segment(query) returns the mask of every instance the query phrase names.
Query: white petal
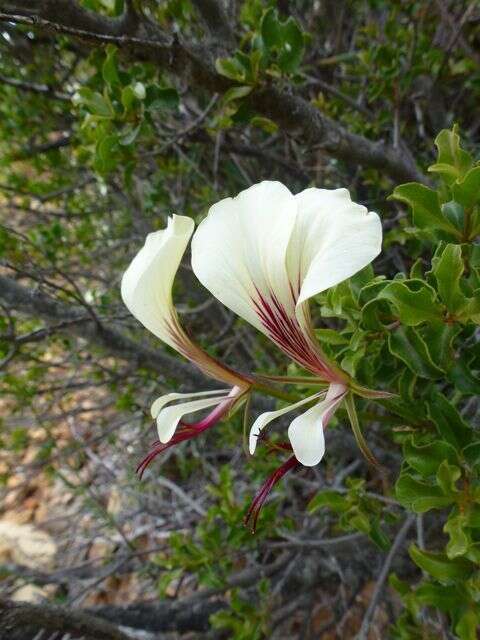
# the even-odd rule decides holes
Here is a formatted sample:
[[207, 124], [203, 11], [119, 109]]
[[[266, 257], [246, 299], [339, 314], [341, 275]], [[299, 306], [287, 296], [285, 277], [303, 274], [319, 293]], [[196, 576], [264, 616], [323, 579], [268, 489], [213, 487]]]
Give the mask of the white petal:
[[287, 254], [287, 266], [291, 279], [299, 278], [301, 285], [298, 306], [311, 297], [339, 283], [353, 275], [367, 265], [381, 252], [382, 228], [378, 215], [351, 201], [350, 195], [347, 189], [330, 190], [311, 188], [303, 191], [295, 196], [298, 206], [297, 222], [293, 231]]
[[324, 400], [320, 402], [292, 421], [288, 430], [288, 435], [295, 455], [301, 464], [308, 466], [314, 466], [319, 463], [323, 456], [325, 451], [324, 429], [335, 410], [341, 402], [347, 390], [344, 385], [336, 384], [331, 384]]
[[319, 463], [323, 456], [325, 451], [324, 431], [322, 424], [322, 416], [324, 410], [320, 403], [295, 419], [290, 425], [288, 431], [289, 438], [296, 458], [305, 466], [314, 466]]
[[266, 298], [273, 291], [280, 303], [292, 305], [288, 278], [285, 261], [289, 238], [295, 222], [297, 207], [295, 198], [285, 186], [278, 182], [263, 181], [241, 192], [237, 197], [224, 199], [213, 206], [194, 234], [192, 242], [192, 266], [197, 277], [208, 290], [225, 305], [263, 332], [268, 334], [256, 312], [252, 301], [258, 299], [257, 291]]
[[173, 215], [169, 220], [166, 228], [148, 235], [144, 246], [133, 259], [123, 276], [121, 286], [122, 299], [129, 310], [144, 326], [162, 340], [174, 348], [177, 348], [169, 330], [168, 325], [176, 315], [173, 305], [171, 292], [174, 279], [181, 260], [194, 228], [193, 220], [184, 216]]
[[197, 400], [167, 407], [161, 410], [157, 417], [157, 427], [159, 439], [161, 443], [166, 443], [172, 438], [179, 423], [184, 415], [196, 412], [219, 404], [225, 399], [225, 395], [219, 397]]
[[249, 441], [249, 449], [251, 456], [255, 453], [258, 437], [267, 424], [279, 417], [317, 398], [325, 394], [324, 392], [320, 392], [307, 398], [305, 398], [298, 402], [278, 410], [266, 412], [257, 417], [250, 430]]
[[161, 410], [169, 403], [175, 400], [186, 399], [205, 396], [218, 396], [222, 394], [226, 396], [230, 393], [230, 389], [224, 389], [220, 390], [216, 390], [190, 393], [171, 393], [165, 394], [157, 398], [151, 405], [151, 414], [153, 419], [156, 419]]

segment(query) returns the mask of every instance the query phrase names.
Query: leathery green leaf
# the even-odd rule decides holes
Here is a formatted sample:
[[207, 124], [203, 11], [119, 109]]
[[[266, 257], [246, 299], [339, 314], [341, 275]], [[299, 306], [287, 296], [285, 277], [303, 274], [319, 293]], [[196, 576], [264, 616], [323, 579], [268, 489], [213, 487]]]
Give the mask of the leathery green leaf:
[[449, 559], [444, 553], [438, 552], [432, 552], [421, 550], [415, 545], [410, 546], [409, 553], [413, 561], [422, 569], [438, 580], [445, 583], [454, 582], [463, 582], [473, 573], [474, 565], [470, 562], [462, 558]]
[[378, 297], [389, 301], [395, 308], [401, 322], [406, 325], [411, 326], [415, 326], [423, 322], [433, 322], [442, 319], [442, 309], [436, 298], [436, 294], [433, 288], [423, 281], [414, 279], [416, 280], [398, 281], [394, 281], [390, 283], [379, 292]]
[[426, 343], [417, 331], [411, 327], [400, 327], [388, 335], [388, 340], [390, 352], [405, 363], [411, 371], [420, 377], [431, 379], [437, 379], [443, 375], [442, 371], [433, 361]]

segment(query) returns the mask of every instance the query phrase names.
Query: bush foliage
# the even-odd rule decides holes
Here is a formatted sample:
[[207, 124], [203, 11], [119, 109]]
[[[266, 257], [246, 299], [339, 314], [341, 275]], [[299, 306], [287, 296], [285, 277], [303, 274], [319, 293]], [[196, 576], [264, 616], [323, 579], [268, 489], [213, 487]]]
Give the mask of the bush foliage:
[[[354, 2], [194, 0], [2, 2], [0, 57], [0, 305], [1, 475], [4, 497], [24, 485], [38, 479], [76, 498], [70, 521], [85, 527], [83, 537], [115, 540], [101, 560], [109, 567], [126, 557], [154, 607], [161, 603], [188, 608], [194, 595], [216, 605], [194, 631], [247, 640], [280, 637], [355, 637], [366, 639], [371, 625], [383, 636], [405, 640], [448, 638], [476, 640], [480, 627], [480, 332], [480, 173], [478, 124], [480, 15], [474, 3], [365, 0]], [[255, 536], [241, 524], [253, 496], [278, 463], [262, 446], [253, 458], [245, 454], [243, 415], [237, 414], [204, 435], [157, 458], [141, 483], [134, 471], [154, 437], [148, 406], [163, 390], [197, 390], [202, 374], [145, 332], [123, 307], [118, 289], [122, 273], [149, 231], [161, 228], [172, 211], [201, 221], [211, 204], [263, 179], [280, 179], [295, 193], [308, 186], [349, 188], [354, 199], [381, 215], [384, 233], [383, 253], [372, 265], [315, 298], [311, 307], [317, 338], [326, 354], [357, 382], [356, 411], [344, 403], [327, 431], [327, 453], [318, 468], [294, 471], [278, 485], [262, 512]], [[186, 258], [174, 287], [183, 324], [205, 349], [236, 369], [299, 379], [296, 385], [277, 384], [278, 395], [295, 400], [312, 393], [304, 372], [263, 337], [208, 296], [193, 277]], [[257, 393], [245, 421], [265, 409], [284, 406], [283, 400]], [[53, 599], [71, 606], [79, 589], [73, 573]], [[268, 432], [271, 446], [284, 442], [286, 421]], [[326, 619], [316, 620], [317, 603], [336, 600]], [[4, 596], [10, 595], [19, 575], [7, 566]], [[364, 609], [355, 604], [368, 583], [376, 585]], [[112, 487], [122, 495], [121, 510], [113, 511], [108, 504]], [[389, 398], [366, 398], [360, 387], [390, 392]], [[129, 623], [150, 632], [175, 629], [174, 615], [163, 628]], [[81, 545], [68, 529], [59, 557], [71, 545]]]

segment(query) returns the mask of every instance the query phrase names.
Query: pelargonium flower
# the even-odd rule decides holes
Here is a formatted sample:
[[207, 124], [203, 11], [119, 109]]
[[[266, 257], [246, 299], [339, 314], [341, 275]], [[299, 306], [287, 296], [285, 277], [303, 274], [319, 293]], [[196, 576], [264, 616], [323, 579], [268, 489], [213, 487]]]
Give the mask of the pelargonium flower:
[[[168, 393], [156, 399], [151, 408], [152, 417], [156, 420], [159, 439], [155, 444], [151, 452], [139, 466], [141, 473], [157, 454], [172, 445], [195, 436], [214, 425], [227, 414], [239, 406], [249, 392], [252, 380], [224, 365], [208, 354], [190, 339], [180, 324], [172, 299], [172, 288], [174, 279], [194, 228], [194, 220], [183, 216], [174, 215], [169, 218], [167, 228], [148, 235], [144, 246], [136, 255], [123, 275], [121, 286], [122, 299], [132, 315], [157, 337], [199, 367], [206, 375], [219, 381], [229, 387], [192, 393]], [[191, 423], [183, 422], [183, 416], [213, 407], [212, 411], [201, 420]], [[175, 400], [184, 402], [171, 405]]]
[[310, 298], [350, 277], [370, 263], [380, 253], [382, 236], [381, 224], [378, 215], [353, 202], [347, 189], [332, 190], [309, 188], [294, 196], [281, 182], [264, 181], [245, 190], [234, 198], [226, 198], [212, 206], [194, 234], [192, 242], [192, 267], [200, 282], [220, 301], [269, 337], [289, 356], [319, 379], [330, 383], [326, 395], [316, 394], [283, 409], [261, 415], [252, 426], [250, 437], [250, 452], [254, 452], [259, 432], [272, 420], [305, 404], [314, 402], [313, 406], [290, 423], [288, 431], [289, 439], [296, 459], [305, 466], [315, 466], [323, 457], [325, 446], [323, 432], [329, 420], [349, 391], [349, 376], [325, 356], [314, 334], [308, 302]]

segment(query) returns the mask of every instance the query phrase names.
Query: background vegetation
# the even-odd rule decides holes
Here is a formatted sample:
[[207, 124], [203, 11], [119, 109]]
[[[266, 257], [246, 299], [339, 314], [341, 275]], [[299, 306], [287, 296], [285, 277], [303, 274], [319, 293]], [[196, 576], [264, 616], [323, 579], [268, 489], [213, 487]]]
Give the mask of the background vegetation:
[[[0, 521], [0, 638], [7, 640], [165, 638], [320, 638], [477, 639], [480, 622], [480, 444], [478, 406], [480, 291], [480, 168], [476, 164], [480, 141], [480, 9], [477, 2], [441, 0], [145, 0], [0, 0], [0, 371], [2, 515]], [[327, 455], [318, 467], [292, 473], [276, 489], [261, 516], [255, 537], [241, 524], [248, 505], [266, 475], [279, 463], [261, 447], [253, 459], [243, 451], [241, 415], [156, 459], [140, 483], [134, 471], [155, 437], [148, 407], [166, 389], [195, 390], [204, 376], [149, 336], [128, 313], [118, 297], [120, 276], [150, 230], [161, 228], [172, 211], [201, 219], [213, 202], [263, 179], [281, 179], [294, 193], [308, 186], [349, 188], [354, 199], [382, 215], [385, 249], [372, 267], [319, 297], [313, 311], [321, 343], [359, 383], [397, 393], [395, 399], [357, 403], [363, 434], [380, 467], [367, 464], [341, 410], [327, 436]], [[183, 323], [208, 350], [236, 368], [280, 375], [300, 372], [269, 342], [215, 301], [196, 283], [187, 258], [180, 271], [175, 293]], [[275, 405], [272, 399], [258, 397], [252, 411]]]

